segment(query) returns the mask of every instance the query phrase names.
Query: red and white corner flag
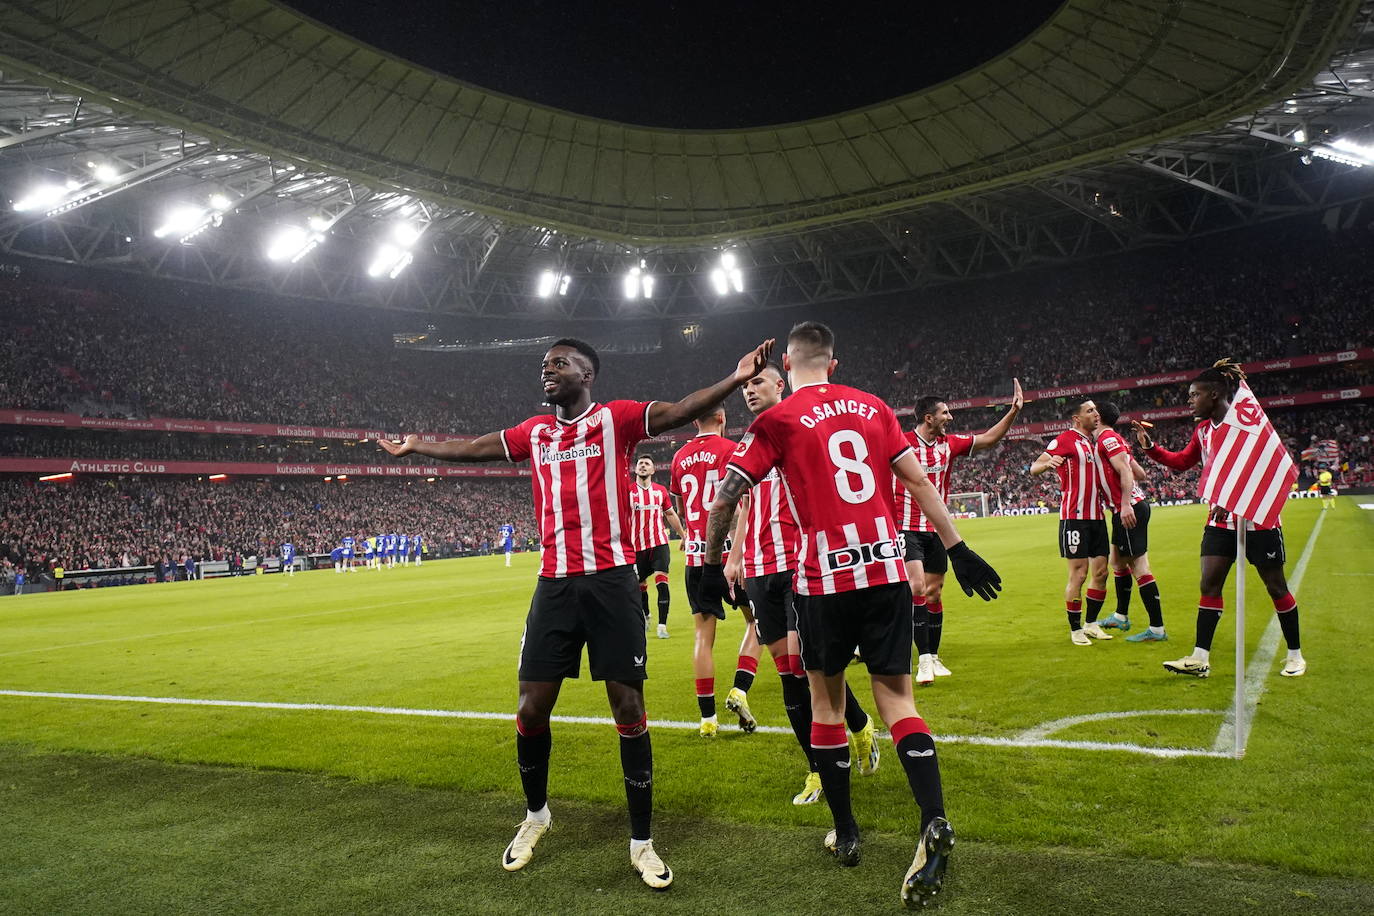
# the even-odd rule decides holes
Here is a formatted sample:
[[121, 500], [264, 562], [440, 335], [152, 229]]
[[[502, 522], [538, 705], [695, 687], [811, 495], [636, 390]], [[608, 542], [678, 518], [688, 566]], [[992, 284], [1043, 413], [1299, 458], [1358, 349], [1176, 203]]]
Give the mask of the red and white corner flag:
[[1242, 380], [1223, 422], [1211, 434], [1212, 458], [1199, 487], [1199, 496], [1206, 502], [1266, 528], [1276, 525], [1293, 483], [1298, 479], [1298, 469], [1266, 414], [1246, 382]]

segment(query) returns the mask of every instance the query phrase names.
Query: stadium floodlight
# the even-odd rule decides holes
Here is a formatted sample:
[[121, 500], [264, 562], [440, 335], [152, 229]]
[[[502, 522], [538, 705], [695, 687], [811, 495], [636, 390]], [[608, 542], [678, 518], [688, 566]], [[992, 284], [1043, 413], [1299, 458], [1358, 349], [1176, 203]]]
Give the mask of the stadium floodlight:
[[1311, 154], [1318, 157], [1356, 168], [1360, 168], [1369, 165], [1374, 165], [1374, 149], [1369, 149], [1347, 141], [1338, 140], [1328, 144], [1315, 144], [1310, 147]]
[[208, 214], [204, 208], [192, 205], [182, 205], [169, 212], [162, 225], [154, 230], [154, 236], [160, 239], [174, 234], [179, 238], [195, 231], [201, 226]]
[[324, 238], [320, 220], [312, 218], [309, 228], [293, 225], [286, 226], [279, 230], [269, 243], [266, 254], [270, 261], [297, 263], [319, 245]]
[[76, 182], [68, 182], [66, 187], [57, 184], [47, 183], [36, 186], [14, 203], [13, 209], [18, 212], [26, 212], [32, 210], [46, 209], [56, 204], [70, 191], [76, 189], [71, 186]]
[[744, 292], [743, 272], [739, 265], [737, 257], [733, 251], [728, 250], [722, 253], [718, 267], [714, 268], [710, 274], [711, 281], [717, 295], [722, 296], [729, 294], [732, 290], [736, 292]]
[[424, 229], [408, 223], [397, 223], [391, 231], [392, 241], [384, 241], [377, 248], [367, 270], [368, 276], [376, 278], [385, 275], [390, 279], [395, 279], [414, 261], [414, 256], [410, 249], [423, 233]]
[[232, 208], [233, 202], [228, 196], [222, 193], [216, 193], [211, 195], [209, 202], [212, 209], [221, 213], [226, 212]]
[[1306, 143], [1307, 139], [1306, 131], [1302, 128], [1298, 128], [1293, 135], [1294, 142], [1301, 144]]
[[638, 265], [630, 269], [623, 279], [623, 290], [625, 298], [633, 300], [642, 295], [646, 299], [651, 299], [653, 295], [654, 281], [654, 276], [648, 272], [646, 260], [641, 259]]
[[567, 295], [570, 287], [572, 277], [568, 274], [546, 269], [540, 275], [537, 283], [536, 292], [540, 298], [549, 298], [556, 293], [561, 296]]
[[107, 163], [97, 164], [92, 166], [93, 175], [97, 181], [103, 184], [112, 184], [118, 181], [120, 176], [118, 169]]

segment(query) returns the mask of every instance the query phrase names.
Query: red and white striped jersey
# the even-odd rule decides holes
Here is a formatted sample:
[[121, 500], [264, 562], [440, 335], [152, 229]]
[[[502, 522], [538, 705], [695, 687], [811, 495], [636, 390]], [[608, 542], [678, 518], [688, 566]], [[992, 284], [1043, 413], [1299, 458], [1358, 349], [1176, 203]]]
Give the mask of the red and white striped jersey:
[[[954, 459], [970, 453], [974, 442], [974, 436], [958, 434], [941, 435], [931, 442], [924, 441], [914, 430], [905, 433], [905, 440], [910, 444], [943, 501], [948, 502], [950, 482], [950, 465]], [[901, 531], [934, 532], [934, 527], [924, 516], [915, 500], [900, 481], [893, 477], [893, 483], [895, 504], [897, 508], [897, 520]]]
[[796, 594], [827, 595], [906, 581], [902, 542], [895, 524], [891, 464], [911, 451], [892, 409], [877, 396], [850, 387], [827, 382], [802, 385], [783, 401], [757, 416], [728, 465], [754, 485], [763, 481], [774, 467], [780, 471], [801, 530]]
[[671, 507], [670, 495], [666, 487], [651, 481], [647, 487], [639, 485], [637, 479], [633, 479], [629, 490], [633, 521], [631, 542], [637, 552], [669, 543], [664, 521], [664, 510]]
[[[1151, 458], [1172, 469], [1180, 471], [1189, 469], [1201, 462], [1205, 470], [1211, 466], [1214, 450], [1213, 437], [1218, 434], [1223, 424], [1204, 419], [1196, 425], [1188, 445], [1181, 452], [1173, 452], [1163, 448], [1157, 444], [1146, 452]], [[1209, 516], [1207, 526], [1234, 531], [1236, 526], [1234, 516], [1228, 515], [1224, 521], [1218, 522]], [[1281, 522], [1270, 527], [1247, 521], [1247, 531], [1256, 530], [1268, 530], [1281, 527]]]
[[[1120, 480], [1115, 468], [1111, 464], [1111, 459], [1118, 454], [1125, 454], [1129, 461], [1131, 455], [1131, 451], [1125, 439], [1113, 429], [1105, 428], [1097, 434], [1097, 441], [1099, 488], [1102, 496], [1107, 502], [1108, 512], [1119, 511], [1121, 503], [1121, 492]], [[1140, 502], [1146, 497], [1138, 482], [1133, 481], [1131, 496], [1131, 506]]]
[[1062, 456], [1065, 460], [1057, 469], [1061, 489], [1060, 518], [1075, 520], [1100, 520], [1105, 518], [1101, 493], [1099, 489], [1097, 450], [1093, 438], [1075, 429], [1069, 429], [1059, 434], [1046, 450], [1049, 454]]
[[648, 413], [653, 402], [613, 401], [604, 405], [593, 402], [579, 417], [566, 421], [553, 415], [537, 416], [502, 432], [502, 442], [509, 461], [531, 460], [533, 498], [540, 520], [543, 555], [540, 576], [556, 578], [588, 574], [634, 562], [634, 551], [631, 543], [630, 466], [635, 444], [648, 437]]
[[795, 566], [800, 540], [800, 534], [790, 496], [775, 467], [751, 492], [751, 502], [743, 544], [743, 565], [745, 578], [754, 578], [791, 570]]
[[726, 465], [735, 448], [734, 442], [714, 433], [701, 433], [676, 452], [671, 463], [671, 493], [679, 501], [681, 520], [686, 532], [685, 561], [688, 567], [702, 566], [705, 558], [705, 530], [710, 508], [726, 469]]

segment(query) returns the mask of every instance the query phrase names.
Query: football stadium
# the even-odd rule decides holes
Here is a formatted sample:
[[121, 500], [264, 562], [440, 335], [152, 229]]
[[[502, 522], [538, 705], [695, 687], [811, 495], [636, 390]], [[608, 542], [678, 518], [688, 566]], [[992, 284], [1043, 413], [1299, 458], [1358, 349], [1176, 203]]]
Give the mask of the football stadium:
[[955, 6], [876, 4], [325, 3], [321, 0], [0, 0], [0, 914], [551, 913], [1374, 914], [1374, 806], [1369, 793], [1374, 573], [1374, 2], [1360, 0], [1072, 0]]

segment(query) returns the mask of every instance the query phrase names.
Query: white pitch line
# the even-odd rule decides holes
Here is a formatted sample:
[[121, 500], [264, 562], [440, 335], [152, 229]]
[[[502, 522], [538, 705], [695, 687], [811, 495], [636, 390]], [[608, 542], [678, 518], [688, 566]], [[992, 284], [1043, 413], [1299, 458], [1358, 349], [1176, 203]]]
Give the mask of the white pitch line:
[[[218, 707], [251, 708], [275, 710], [349, 712], [388, 715], [513, 722], [514, 713], [351, 705], [135, 696], [13, 690], [0, 689], [0, 696], [32, 698]], [[1018, 737], [939, 735], [936, 740], [947, 743], [1010, 748], [1052, 748], [1133, 753], [1162, 758], [1197, 757], [1228, 757], [1226, 753], [1190, 748], [1156, 747], [1125, 743], [1044, 739], [1030, 740]], [[611, 718], [555, 715], [550, 718], [554, 723], [613, 726]], [[654, 719], [651, 723], [654, 728], [696, 731], [700, 723]], [[792, 735], [791, 729], [772, 726], [758, 726], [757, 733]]]
[[1225, 710], [1194, 709], [1158, 709], [1156, 710], [1145, 710], [1095, 713], [1071, 716], [1048, 721], [1024, 731], [1017, 736], [1020, 740], [1035, 741], [1045, 739], [1051, 734], [1073, 726], [1099, 721], [1149, 716], [1204, 715], [1223, 716]]
[[[1281, 631], [1278, 615], [1274, 614], [1270, 618], [1257, 647], [1247, 666], [1244, 681], [1245, 731], [1241, 736], [1240, 748], [1243, 754], [1247, 746], [1259, 699], [1265, 689], [1265, 684], [1278, 647]], [[1323, 513], [1318, 517], [1288, 583], [1290, 591], [1296, 598], [1315, 547], [1320, 530], [1326, 517]], [[1233, 701], [1229, 707], [1213, 745], [1213, 751], [1219, 752], [1236, 747], [1235, 705]], [[1249, 572], [1242, 567], [1241, 575]], [[1247, 565], [1243, 559], [1237, 565]]]

